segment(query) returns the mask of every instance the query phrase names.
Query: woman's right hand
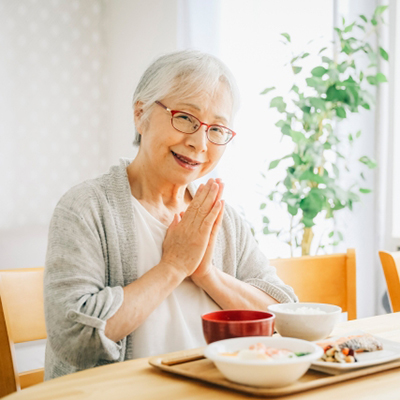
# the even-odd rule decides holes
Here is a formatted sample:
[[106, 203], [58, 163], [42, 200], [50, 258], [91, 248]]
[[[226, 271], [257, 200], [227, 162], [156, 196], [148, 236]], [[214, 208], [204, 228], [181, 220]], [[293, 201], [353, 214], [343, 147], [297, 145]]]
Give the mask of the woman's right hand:
[[220, 200], [216, 201], [219, 191], [219, 184], [210, 178], [206, 185], [200, 185], [195, 195], [181, 219], [179, 215], [175, 215], [173, 220], [167, 231], [163, 244], [163, 253], [161, 261], [169, 265], [185, 274], [185, 276], [190, 276], [197, 268], [201, 262], [206, 251], [214, 224], [223, 205]]

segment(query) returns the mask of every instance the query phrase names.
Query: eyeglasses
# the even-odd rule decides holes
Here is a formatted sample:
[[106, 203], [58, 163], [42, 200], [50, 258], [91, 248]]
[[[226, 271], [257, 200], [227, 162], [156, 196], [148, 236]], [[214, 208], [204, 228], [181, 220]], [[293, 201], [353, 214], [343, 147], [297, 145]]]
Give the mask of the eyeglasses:
[[209, 125], [201, 121], [194, 116], [188, 113], [176, 110], [172, 110], [167, 107], [157, 100], [155, 103], [162, 107], [171, 114], [171, 125], [178, 131], [184, 133], [190, 134], [194, 133], [200, 129], [202, 125], [207, 126], [206, 133], [207, 139], [211, 142], [217, 145], [226, 145], [237, 134], [230, 129], [224, 126], [215, 124]]

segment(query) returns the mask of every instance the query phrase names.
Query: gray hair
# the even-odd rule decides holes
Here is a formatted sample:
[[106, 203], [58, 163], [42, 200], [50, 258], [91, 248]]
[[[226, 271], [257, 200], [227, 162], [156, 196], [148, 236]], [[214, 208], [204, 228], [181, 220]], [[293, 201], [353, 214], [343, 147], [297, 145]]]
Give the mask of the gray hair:
[[[155, 101], [164, 99], [169, 96], [177, 96], [181, 99], [192, 97], [197, 95], [212, 94], [217, 90], [220, 82], [225, 83], [230, 91], [233, 106], [232, 109], [232, 117], [235, 115], [239, 107], [240, 98], [236, 82], [231, 72], [225, 64], [213, 55], [194, 50], [185, 50], [167, 54], [160, 57], [153, 62], [147, 69], [142, 76], [133, 96], [133, 108], [138, 101], [143, 102], [143, 111], [142, 120], [147, 121], [154, 107]], [[141, 137], [136, 129], [134, 144], [140, 145]]]

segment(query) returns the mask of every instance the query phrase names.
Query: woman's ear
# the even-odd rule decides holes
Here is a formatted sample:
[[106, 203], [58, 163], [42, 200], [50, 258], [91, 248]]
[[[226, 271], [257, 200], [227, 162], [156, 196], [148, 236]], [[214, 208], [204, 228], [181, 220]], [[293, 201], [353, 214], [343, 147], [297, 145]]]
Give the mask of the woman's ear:
[[142, 132], [141, 133], [143, 122], [142, 118], [144, 113], [143, 106], [143, 102], [137, 101], [134, 106], [134, 123], [137, 131], [140, 135]]

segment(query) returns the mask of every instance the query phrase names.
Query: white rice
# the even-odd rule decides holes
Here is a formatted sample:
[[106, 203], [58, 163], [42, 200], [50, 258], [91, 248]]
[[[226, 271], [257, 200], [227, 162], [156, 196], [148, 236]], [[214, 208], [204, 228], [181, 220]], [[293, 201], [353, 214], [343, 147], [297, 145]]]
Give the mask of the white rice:
[[293, 314], [306, 314], [311, 315], [326, 314], [326, 311], [321, 310], [319, 307], [314, 308], [310, 307], [307, 307], [303, 306], [305, 307], [300, 307], [295, 309], [285, 308], [280, 309], [279, 311], [281, 312]]

